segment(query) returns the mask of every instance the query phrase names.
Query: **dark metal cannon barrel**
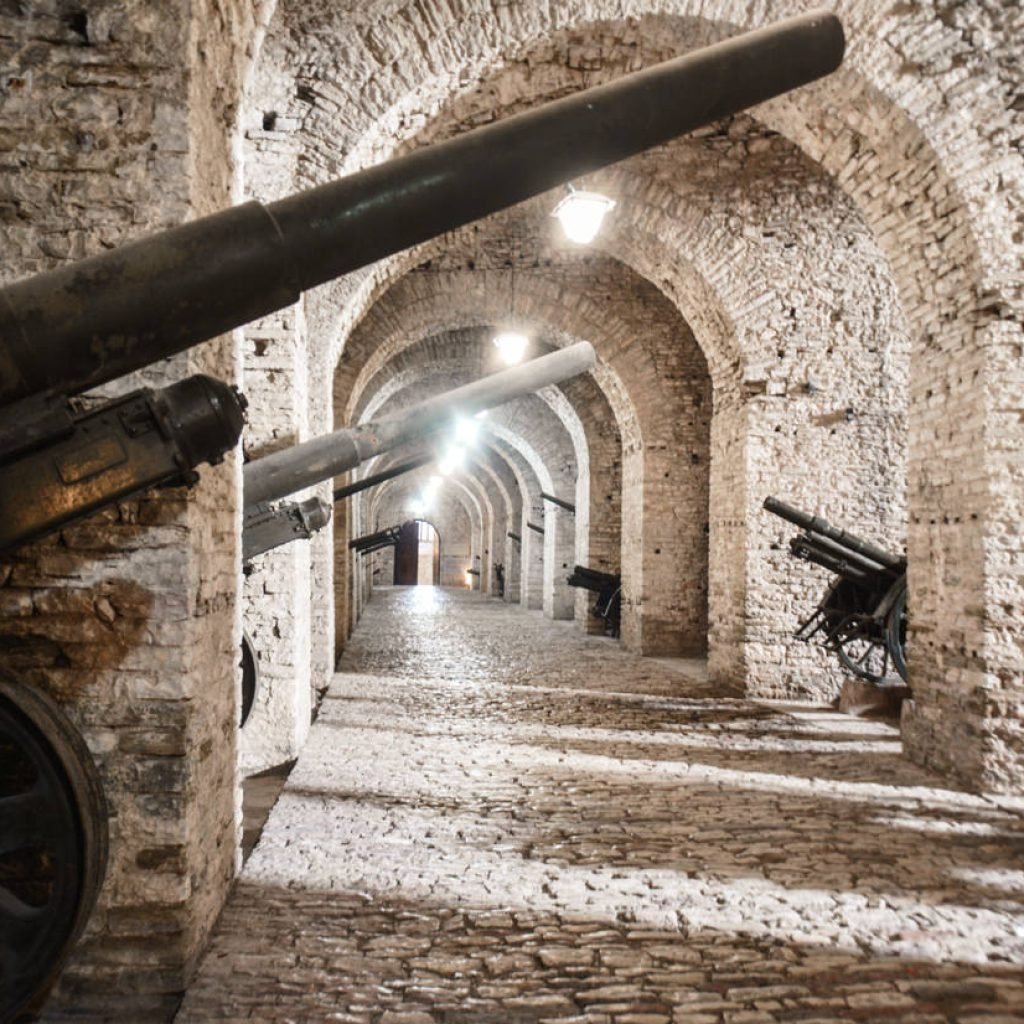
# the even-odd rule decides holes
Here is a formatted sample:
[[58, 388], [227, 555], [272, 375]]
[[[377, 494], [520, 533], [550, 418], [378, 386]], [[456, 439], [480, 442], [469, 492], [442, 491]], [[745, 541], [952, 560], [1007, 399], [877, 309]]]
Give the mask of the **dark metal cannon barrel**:
[[361, 492], [371, 487], [412, 471], [434, 461], [435, 457], [432, 453], [429, 453], [390, 468], [334, 490], [333, 495], [334, 502], [338, 502], [348, 497]]
[[381, 547], [397, 544], [402, 526], [395, 526], [361, 537], [352, 539], [349, 543], [349, 549], [363, 553], [368, 553]]
[[77, 393], [111, 380], [295, 302], [302, 291], [603, 167], [819, 78], [839, 67], [844, 51], [843, 27], [833, 14], [821, 11], [794, 17], [680, 57], [265, 206], [251, 202], [0, 289], [0, 406], [42, 392]]
[[568, 585], [593, 591], [598, 591], [609, 587], [616, 588], [620, 585], [621, 579], [619, 575], [608, 573], [577, 564], [570, 575], [565, 578]]
[[544, 500], [554, 504], [558, 507], [563, 509], [571, 513], [575, 514], [575, 505], [565, 500], [541, 491], [539, 496]]
[[797, 557], [823, 566], [847, 578], [855, 575], [859, 578], [867, 578], [871, 576], [883, 576], [888, 577], [898, 575], [895, 571], [823, 535], [807, 531], [790, 540], [790, 551]]
[[527, 522], [526, 525], [530, 530], [539, 534], [542, 535], [544, 534], [544, 527], [541, 526], [532, 522]]
[[805, 530], [826, 537], [851, 551], [871, 559], [894, 574], [903, 574], [906, 570], [906, 559], [889, 552], [844, 530], [834, 527], [826, 520], [803, 512], [773, 497], [766, 497], [763, 507], [768, 511]]

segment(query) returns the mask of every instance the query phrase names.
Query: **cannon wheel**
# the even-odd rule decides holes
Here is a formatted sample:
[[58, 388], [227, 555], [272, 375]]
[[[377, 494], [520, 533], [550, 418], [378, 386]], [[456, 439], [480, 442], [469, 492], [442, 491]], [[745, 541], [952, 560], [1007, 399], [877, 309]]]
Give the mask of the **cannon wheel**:
[[843, 666], [858, 677], [872, 683], [878, 683], [886, 677], [889, 665], [889, 652], [885, 643], [874, 638], [867, 632], [871, 621], [858, 614], [852, 614], [845, 617], [830, 635], [829, 642], [836, 652]]
[[907, 589], [905, 580], [903, 585], [895, 599], [886, 620], [886, 645], [895, 668], [902, 680], [906, 682], [908, 677], [905, 652], [907, 619], [906, 609], [907, 599]]
[[252, 710], [259, 681], [257, 656], [251, 640], [247, 633], [243, 632], [240, 663], [242, 674], [242, 689], [239, 728], [244, 726]]
[[84, 740], [54, 702], [40, 692], [0, 676], [0, 1020], [10, 1021], [40, 1005], [86, 924], [103, 882], [108, 852], [107, 809], [100, 780]]

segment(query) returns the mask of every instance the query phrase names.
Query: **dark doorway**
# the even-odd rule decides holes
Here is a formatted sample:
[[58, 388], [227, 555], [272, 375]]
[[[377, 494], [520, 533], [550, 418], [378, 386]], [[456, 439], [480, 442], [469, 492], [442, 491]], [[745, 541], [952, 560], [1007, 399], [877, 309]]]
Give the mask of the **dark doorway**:
[[431, 524], [420, 520], [406, 522], [402, 527], [395, 550], [394, 569], [394, 585], [440, 585], [440, 546], [438, 533]]

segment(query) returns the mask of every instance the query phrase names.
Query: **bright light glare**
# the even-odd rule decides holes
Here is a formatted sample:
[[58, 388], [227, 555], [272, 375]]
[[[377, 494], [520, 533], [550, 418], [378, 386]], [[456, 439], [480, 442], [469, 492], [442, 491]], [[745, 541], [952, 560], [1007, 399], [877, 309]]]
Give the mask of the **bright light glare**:
[[479, 430], [479, 425], [473, 420], [459, 417], [455, 424], [455, 437], [458, 442], [465, 445], [470, 445], [476, 440]]
[[478, 419], [483, 419], [487, 417], [489, 410], [483, 409], [476, 413], [474, 418], [480, 420]]
[[504, 331], [499, 333], [494, 337], [493, 341], [499, 352], [500, 357], [506, 364], [511, 365], [518, 363], [522, 359], [529, 341], [526, 335], [513, 331]]
[[457, 445], [453, 445], [448, 449], [438, 465], [440, 473], [444, 476], [449, 476], [458, 469], [462, 467], [465, 456], [465, 449]]
[[595, 238], [607, 213], [616, 205], [615, 201], [597, 193], [580, 191], [573, 191], [561, 200], [551, 214], [558, 219], [567, 238], [578, 244], [588, 244]]
[[410, 504], [410, 509], [413, 514], [417, 516], [420, 516], [426, 513], [427, 509], [427, 503], [421, 498], [415, 498]]

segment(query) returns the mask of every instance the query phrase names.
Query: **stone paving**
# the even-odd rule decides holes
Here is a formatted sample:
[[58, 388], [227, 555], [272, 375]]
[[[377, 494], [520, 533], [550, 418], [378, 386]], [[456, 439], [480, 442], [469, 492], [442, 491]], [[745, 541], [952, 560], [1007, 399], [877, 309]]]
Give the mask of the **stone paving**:
[[837, 1021], [992, 1024], [1024, 1021], [1024, 801], [984, 798], [956, 791], [900, 758], [898, 733], [889, 725], [841, 716], [817, 706], [753, 702], [713, 692], [693, 663], [639, 660], [606, 641], [473, 593], [398, 587], [377, 592], [350, 644], [315, 727], [230, 901], [176, 1021], [348, 1022], [352, 1024], [826, 1024]]

